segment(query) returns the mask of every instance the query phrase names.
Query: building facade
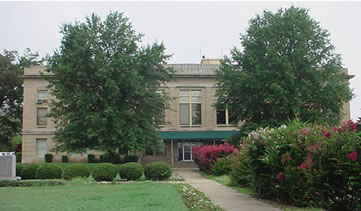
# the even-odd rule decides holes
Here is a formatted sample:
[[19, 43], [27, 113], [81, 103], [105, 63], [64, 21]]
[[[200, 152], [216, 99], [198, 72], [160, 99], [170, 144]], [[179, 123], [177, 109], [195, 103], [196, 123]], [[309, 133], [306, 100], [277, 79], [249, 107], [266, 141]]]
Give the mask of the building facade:
[[[159, 132], [162, 139], [158, 146], [148, 148], [143, 152], [138, 152], [142, 163], [146, 164], [153, 161], [163, 161], [168, 163], [173, 167], [189, 167], [193, 166], [192, 149], [197, 146], [208, 144], [215, 144], [226, 138], [238, 133], [237, 125], [232, 125], [227, 110], [221, 110], [217, 111], [213, 105], [216, 101], [215, 95], [216, 89], [215, 71], [219, 68], [220, 60], [210, 59], [203, 59], [200, 64], [169, 64], [176, 72], [176, 78], [159, 88], [159, 92], [163, 92], [169, 95], [172, 100], [169, 102], [170, 108], [165, 111], [165, 121], [164, 125], [160, 126]], [[55, 131], [55, 125], [47, 115], [49, 111], [49, 103], [53, 98], [49, 93], [47, 89], [48, 82], [40, 77], [40, 73], [45, 70], [45, 66], [38, 66], [25, 69], [24, 74], [24, 98], [22, 142], [22, 163], [40, 162], [44, 162], [44, 153], [53, 153], [55, 162], [60, 162], [62, 154], [56, 154], [50, 151], [54, 145], [52, 141]], [[87, 154], [77, 154], [69, 153], [68, 156], [70, 162], [87, 162]], [[344, 105], [344, 120], [350, 120], [350, 105], [348, 103]], [[88, 152], [99, 156], [103, 152]]]

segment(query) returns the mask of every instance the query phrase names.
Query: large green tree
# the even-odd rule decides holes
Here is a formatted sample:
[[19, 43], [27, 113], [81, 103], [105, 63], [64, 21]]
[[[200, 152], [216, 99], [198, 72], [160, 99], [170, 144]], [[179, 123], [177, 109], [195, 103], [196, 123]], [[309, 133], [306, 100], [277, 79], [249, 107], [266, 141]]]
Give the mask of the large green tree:
[[165, 54], [165, 46], [157, 43], [143, 47], [139, 46], [142, 36], [136, 33], [128, 19], [122, 13], [114, 12], [107, 15], [103, 22], [100, 17], [94, 14], [86, 18], [86, 22], [79, 22], [64, 24], [61, 29], [62, 37], [60, 49], [55, 51], [53, 56], [48, 59], [49, 70], [54, 74], [46, 79], [50, 82], [52, 96], [56, 96], [56, 101], [52, 102], [50, 116], [54, 118], [57, 128], [54, 140], [56, 144], [56, 150], [61, 151], [83, 152], [87, 150], [100, 150], [112, 153], [118, 149], [140, 149], [146, 145], [155, 143], [160, 139], [156, 130], [158, 123], [162, 122], [162, 117], [166, 104], [166, 96], [155, 92], [160, 86], [171, 78], [173, 71], [164, 66], [169, 56]]
[[42, 60], [39, 57], [38, 53], [32, 53], [30, 49], [26, 49], [23, 55], [19, 55], [17, 51], [10, 51], [4, 50], [3, 53], [0, 53], [0, 151], [5, 151], [14, 150], [11, 145], [11, 140], [14, 136], [18, 135], [21, 130], [22, 126], [22, 113], [23, 91], [23, 82], [20, 76], [23, 75], [24, 68], [32, 65], [36, 65], [40, 64]]
[[322, 28], [318, 22], [311, 18], [306, 9], [294, 7], [282, 9], [275, 13], [265, 11], [249, 21], [249, 26], [245, 34], [241, 34], [240, 38], [243, 50], [234, 48], [231, 52], [231, 58], [226, 58], [217, 75], [219, 89], [217, 93], [218, 100], [217, 107], [228, 107], [230, 114], [246, 123], [245, 127], [260, 126], [278, 126], [292, 119], [321, 123], [335, 124], [339, 122], [343, 114], [343, 104], [351, 99], [352, 95], [346, 75], [342, 70], [341, 56], [335, 52], [330, 40], [328, 31]]

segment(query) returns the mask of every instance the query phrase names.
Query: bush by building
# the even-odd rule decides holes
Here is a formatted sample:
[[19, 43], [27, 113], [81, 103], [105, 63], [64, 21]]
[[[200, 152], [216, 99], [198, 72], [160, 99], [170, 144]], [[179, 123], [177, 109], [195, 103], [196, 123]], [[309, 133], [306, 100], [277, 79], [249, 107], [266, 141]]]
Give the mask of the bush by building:
[[164, 180], [169, 179], [172, 173], [172, 172], [168, 164], [163, 162], [151, 162], [144, 168], [144, 172], [145, 176], [148, 180]]
[[249, 134], [248, 138], [244, 139], [236, 164], [233, 164], [233, 169], [231, 174], [233, 181], [249, 186], [255, 193], [264, 198], [274, 199], [302, 206], [320, 206], [328, 210], [357, 210], [361, 208], [361, 192], [356, 190], [361, 190], [361, 181], [359, 180], [361, 173], [361, 134], [356, 131], [357, 125], [349, 121], [337, 127], [327, 128], [320, 126], [314, 126], [297, 122], [293, 122], [287, 126], [274, 129], [260, 129]]
[[16, 163], [16, 176], [18, 177], [22, 177], [22, 173], [21, 175], [22, 169], [24, 165], [20, 163]]
[[21, 174], [22, 179], [36, 179], [36, 173], [37, 169], [41, 166], [38, 164], [33, 163], [29, 164], [26, 164], [22, 167]]
[[192, 151], [193, 155], [193, 159], [195, 163], [199, 166], [200, 170], [210, 173], [213, 166], [216, 160], [223, 157], [227, 156], [233, 153], [238, 152], [238, 149], [227, 143], [216, 146], [217, 145], [208, 145], [195, 147]]
[[232, 162], [235, 158], [238, 155], [232, 154], [225, 157], [218, 158], [211, 169], [212, 173], [213, 174], [217, 176], [226, 175], [227, 175], [231, 172], [232, 168]]
[[16, 157], [16, 161], [17, 163], [21, 163], [22, 157], [22, 153], [21, 152], [17, 152], [15, 153]]
[[37, 169], [36, 174], [36, 178], [41, 179], [61, 179], [62, 177], [62, 168], [57, 165], [51, 164], [43, 164]]
[[116, 166], [110, 163], [101, 163], [103, 164], [98, 164], [94, 169], [92, 173], [93, 178], [97, 181], [113, 181], [116, 176], [118, 172], [118, 170]]
[[134, 162], [131, 162], [123, 164], [119, 167], [119, 176], [124, 179], [129, 180], [136, 180], [140, 178], [143, 174], [143, 172], [144, 170], [142, 165], [138, 163]]
[[137, 155], [125, 155], [124, 157], [124, 161], [125, 163], [132, 162], [138, 162], [139, 158]]
[[53, 155], [52, 154], [48, 154], [48, 153], [44, 155], [45, 162], [48, 163], [52, 163], [53, 161]]
[[65, 167], [64, 168], [63, 177], [65, 180], [69, 180], [76, 177], [84, 177], [86, 178], [90, 176], [90, 172], [89, 167], [83, 164], [73, 164]]

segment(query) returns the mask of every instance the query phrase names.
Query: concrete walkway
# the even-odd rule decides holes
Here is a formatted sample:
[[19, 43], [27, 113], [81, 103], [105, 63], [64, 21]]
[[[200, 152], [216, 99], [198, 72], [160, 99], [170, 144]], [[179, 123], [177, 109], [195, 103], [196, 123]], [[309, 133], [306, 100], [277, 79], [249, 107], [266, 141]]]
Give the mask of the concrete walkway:
[[219, 183], [209, 179], [204, 178], [197, 170], [191, 169], [174, 169], [173, 171], [178, 175], [184, 178], [186, 182], [205, 194], [206, 196], [216, 204], [221, 206], [227, 211], [281, 211], [281, 209], [273, 207], [270, 205], [257, 200], [252, 198], [246, 194], [242, 194], [231, 188], [225, 186]]

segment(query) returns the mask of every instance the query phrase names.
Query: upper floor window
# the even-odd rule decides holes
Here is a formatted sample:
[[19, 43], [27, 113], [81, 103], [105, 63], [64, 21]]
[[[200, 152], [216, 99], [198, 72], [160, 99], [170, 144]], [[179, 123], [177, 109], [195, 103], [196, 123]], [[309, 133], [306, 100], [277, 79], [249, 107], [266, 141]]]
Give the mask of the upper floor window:
[[187, 90], [185, 91], [180, 91], [180, 124], [183, 125], [201, 125], [201, 91]]
[[216, 124], [219, 125], [234, 125], [236, 124], [235, 119], [234, 117], [229, 115], [229, 113], [228, 109], [220, 109], [216, 111]]
[[38, 90], [37, 93], [37, 98], [40, 99], [48, 99], [48, 91], [46, 90]]
[[47, 108], [37, 108], [37, 125], [47, 125]]

